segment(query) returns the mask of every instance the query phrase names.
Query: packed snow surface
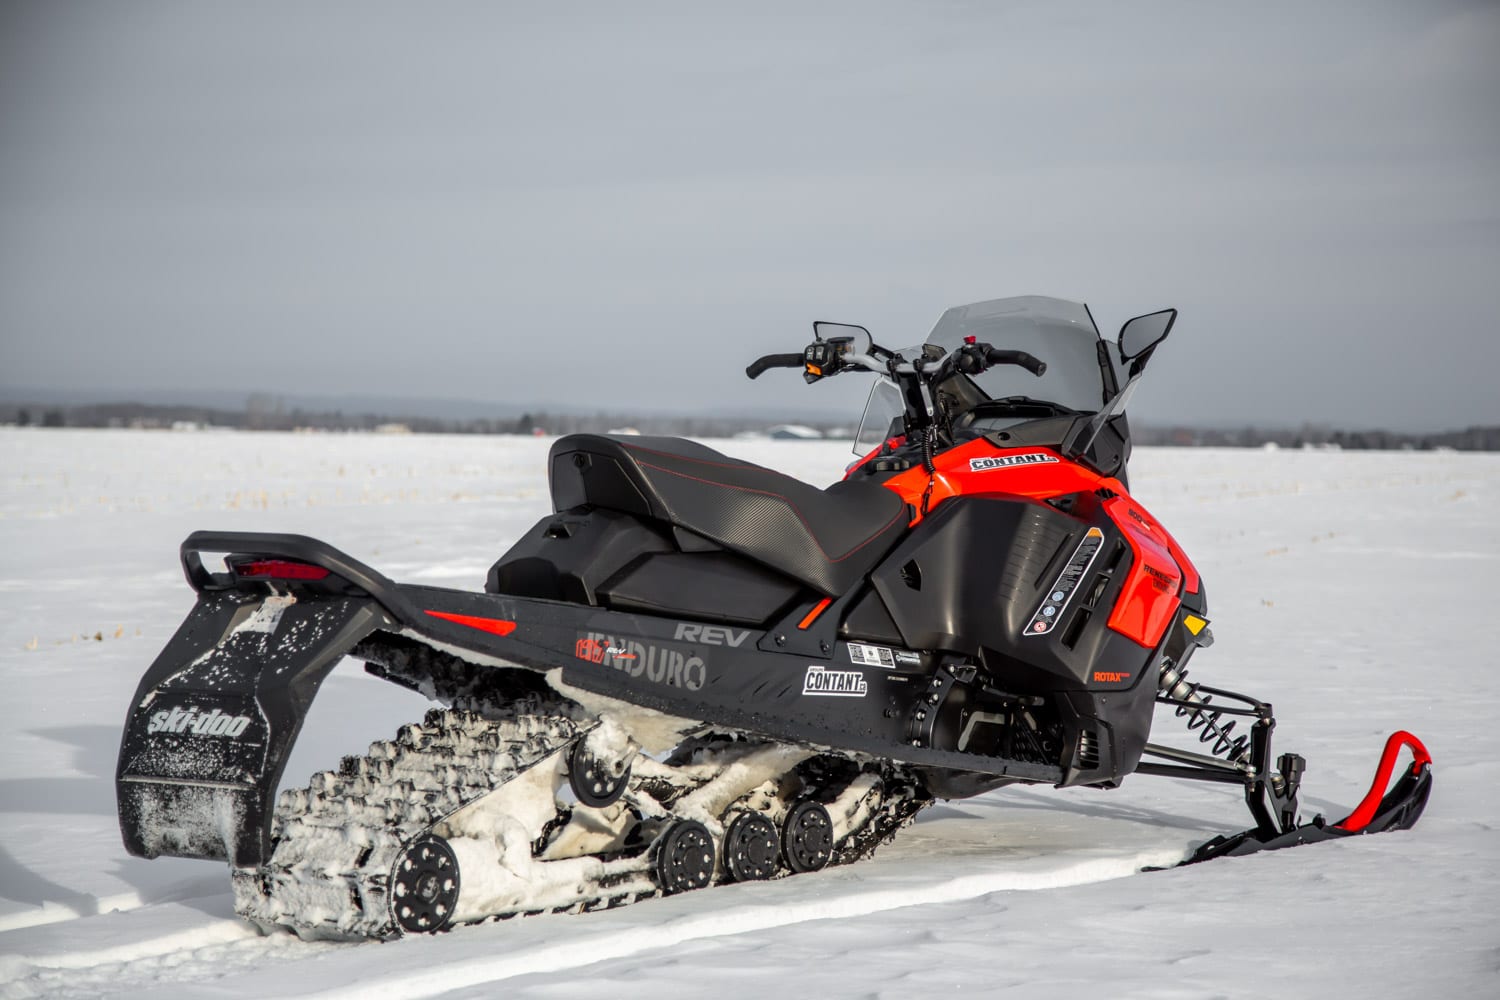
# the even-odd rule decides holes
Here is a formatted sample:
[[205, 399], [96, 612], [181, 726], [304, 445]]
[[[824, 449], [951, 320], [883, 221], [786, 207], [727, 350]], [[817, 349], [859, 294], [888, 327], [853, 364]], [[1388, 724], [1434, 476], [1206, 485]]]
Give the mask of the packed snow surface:
[[[119, 733], [135, 683], [194, 601], [177, 564], [177, 545], [194, 528], [287, 531], [319, 536], [398, 579], [480, 590], [487, 566], [548, 509], [544, 439], [215, 434], [0, 429], [0, 666], [6, 711], [0, 745], [0, 996], [518, 996], [906, 997], [939, 994], [1046, 996], [1489, 996], [1500, 973], [1500, 688], [1491, 584], [1500, 574], [1500, 456], [1459, 454], [1139, 450], [1130, 468], [1135, 492], [1190, 552], [1206, 582], [1217, 645], [1193, 659], [1192, 677], [1274, 702], [1278, 745], [1308, 757], [1303, 810], [1339, 818], [1362, 797], [1388, 731], [1414, 730], [1436, 758], [1434, 798], [1417, 829], [1159, 872], [1207, 837], [1250, 825], [1235, 789], [1136, 776], [1114, 791], [1014, 788], [932, 808], [868, 863], [765, 883], [721, 887], [596, 914], [519, 919], [385, 944], [310, 944], [284, 933], [262, 938], [233, 916], [227, 870], [219, 863], [127, 857], [117, 831], [112, 779]], [[427, 703], [344, 662], [322, 687], [286, 772], [290, 784], [422, 716]], [[849, 457], [840, 443], [736, 441], [709, 444], [818, 484], [835, 480]], [[1178, 721], [1161, 713], [1155, 738], [1178, 742]]]

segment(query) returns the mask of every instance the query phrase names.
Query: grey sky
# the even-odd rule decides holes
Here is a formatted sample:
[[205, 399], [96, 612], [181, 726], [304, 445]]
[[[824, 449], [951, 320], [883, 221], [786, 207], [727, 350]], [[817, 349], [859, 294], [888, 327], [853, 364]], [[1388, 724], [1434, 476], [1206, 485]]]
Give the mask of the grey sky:
[[1158, 421], [1328, 423], [1429, 428], [1500, 422], [1500, 336], [1493, 303], [1500, 261], [1500, 3], [1141, 4], [961, 3], [859, 5], [2, 3], [0, 8], [0, 385], [55, 388], [223, 387], [236, 407], [250, 390], [458, 397], [624, 408], [800, 405], [858, 408], [866, 384], [851, 377], [809, 388], [788, 371], [745, 381], [742, 366], [759, 353], [799, 349], [815, 317], [866, 323], [888, 345], [920, 339], [947, 305], [1018, 293], [1086, 299], [1109, 335], [1131, 314], [1176, 304], [1183, 316], [1131, 412]]

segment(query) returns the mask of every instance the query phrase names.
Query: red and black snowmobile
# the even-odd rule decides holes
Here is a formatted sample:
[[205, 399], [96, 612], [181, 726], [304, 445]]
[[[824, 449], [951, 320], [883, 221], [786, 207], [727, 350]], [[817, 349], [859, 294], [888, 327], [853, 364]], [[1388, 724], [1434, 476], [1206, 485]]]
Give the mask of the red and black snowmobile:
[[[325, 543], [299, 535], [197, 532], [182, 544], [182, 563], [199, 602], [142, 680], [127, 717], [116, 776], [120, 822], [130, 852], [228, 860], [239, 913], [264, 927], [287, 926], [306, 936], [385, 937], [500, 916], [620, 905], [645, 896], [816, 869], [865, 857], [934, 799], [971, 796], [1013, 782], [1112, 787], [1134, 772], [1240, 785], [1256, 826], [1204, 845], [1186, 862], [1414, 825], [1430, 793], [1430, 759], [1414, 736], [1394, 735], [1366, 803], [1339, 823], [1298, 820], [1302, 757], [1272, 754], [1269, 704], [1187, 680], [1188, 659], [1211, 641], [1203, 581], [1171, 535], [1127, 492], [1128, 397], [1177, 316], [1169, 309], [1126, 322], [1112, 353], [1083, 304], [1026, 296], [949, 309], [922, 346], [894, 352], [875, 345], [864, 328], [819, 323], [805, 352], [761, 357], [746, 373], [794, 367], [810, 382], [858, 370], [878, 375], [860, 432], [869, 453], [826, 490], [681, 439], [576, 434], [558, 439], [549, 456], [554, 509], [492, 566], [483, 593], [396, 583]], [[345, 656], [446, 706], [301, 787], [276, 794], [288, 752], [324, 676]], [[1149, 741], [1156, 706], [1171, 706], [1201, 741], [1192, 751]], [[1385, 786], [1404, 746], [1415, 758], [1389, 792]]]

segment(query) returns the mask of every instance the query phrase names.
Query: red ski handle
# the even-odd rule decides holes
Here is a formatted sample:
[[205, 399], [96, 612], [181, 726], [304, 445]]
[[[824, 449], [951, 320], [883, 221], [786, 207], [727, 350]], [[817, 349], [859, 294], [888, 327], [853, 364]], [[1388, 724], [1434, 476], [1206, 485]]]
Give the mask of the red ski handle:
[[1376, 775], [1369, 790], [1364, 798], [1348, 817], [1336, 824], [1336, 828], [1355, 833], [1362, 831], [1376, 815], [1387, 792], [1387, 786], [1402, 748], [1410, 747], [1414, 759], [1409, 772], [1415, 775], [1423, 768], [1430, 766], [1432, 759], [1426, 748], [1418, 738], [1406, 731], [1397, 731], [1388, 738]]

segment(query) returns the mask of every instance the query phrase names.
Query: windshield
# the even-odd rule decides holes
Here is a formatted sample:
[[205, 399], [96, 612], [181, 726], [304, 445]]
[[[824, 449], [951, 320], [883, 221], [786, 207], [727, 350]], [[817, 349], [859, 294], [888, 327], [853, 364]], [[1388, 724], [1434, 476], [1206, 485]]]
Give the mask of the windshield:
[[[998, 349], [1026, 351], [1047, 364], [1045, 375], [1038, 377], [1015, 365], [998, 365], [971, 379], [991, 399], [1020, 396], [1049, 401], [1079, 412], [1096, 412], [1114, 392], [1114, 373], [1090, 313], [1084, 304], [1042, 296], [1023, 296], [985, 301], [947, 309], [924, 343], [941, 347], [946, 354], [961, 346], [969, 335]], [[902, 414], [900, 395], [884, 378], [891, 391], [872, 391], [857, 437], [856, 449], [883, 439], [892, 419]], [[920, 346], [901, 350], [906, 359], [918, 355]]]
[[941, 346], [947, 354], [963, 344], [968, 335], [999, 349], [1028, 351], [1048, 366], [1041, 378], [1013, 365], [998, 365], [972, 379], [991, 400], [1017, 395], [1051, 401], [1074, 410], [1089, 412], [1098, 410], [1111, 395], [1101, 366], [1100, 337], [1085, 304], [1038, 296], [1023, 296], [982, 302], [951, 308], [942, 315], [925, 343]]

